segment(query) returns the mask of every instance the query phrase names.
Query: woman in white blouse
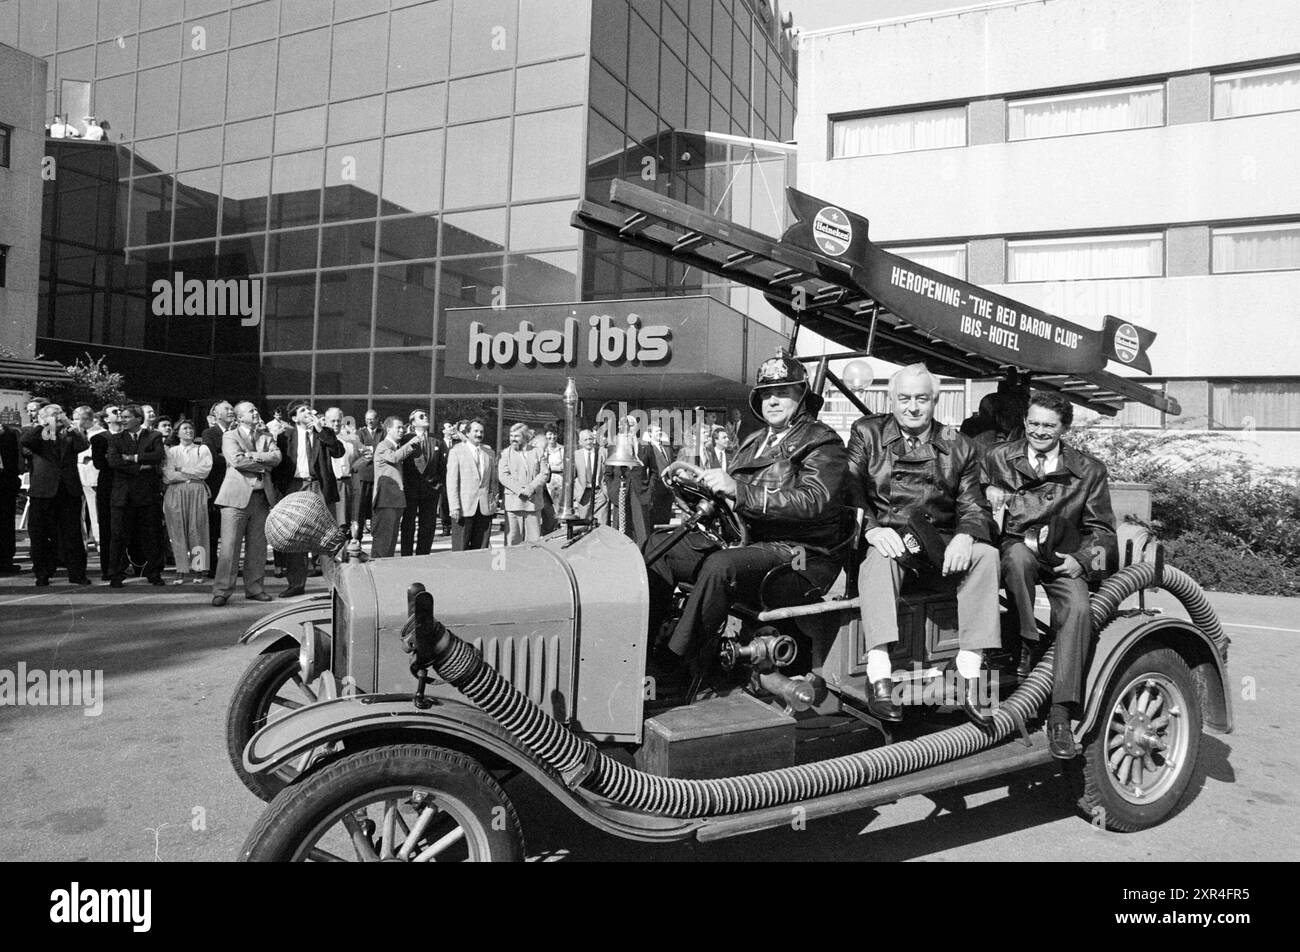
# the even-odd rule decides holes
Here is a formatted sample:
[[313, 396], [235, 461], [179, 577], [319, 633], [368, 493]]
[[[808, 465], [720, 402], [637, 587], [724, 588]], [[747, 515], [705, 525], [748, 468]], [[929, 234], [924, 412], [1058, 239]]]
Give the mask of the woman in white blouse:
[[163, 503], [164, 516], [176, 565], [177, 577], [172, 584], [183, 584], [190, 579], [199, 584], [207, 583], [206, 574], [213, 553], [209, 553], [208, 502], [210, 493], [206, 484], [213, 462], [209, 449], [195, 439], [195, 430], [192, 422], [184, 421], [177, 427], [178, 445], [167, 447], [163, 473], [166, 488]]

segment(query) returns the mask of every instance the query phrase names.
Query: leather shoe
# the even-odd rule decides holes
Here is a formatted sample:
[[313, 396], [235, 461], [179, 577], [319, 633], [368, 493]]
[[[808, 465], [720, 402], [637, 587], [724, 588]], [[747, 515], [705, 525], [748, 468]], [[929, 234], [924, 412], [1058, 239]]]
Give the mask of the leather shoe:
[[1049, 718], [1047, 726], [1047, 732], [1050, 752], [1054, 758], [1065, 760], [1073, 759], [1076, 755], [1076, 745], [1068, 719], [1061, 719], [1054, 716]]
[[148, 578], [148, 583], [153, 586], [164, 586], [165, 582], [161, 576], [157, 576]]
[[[963, 710], [970, 721], [983, 729], [991, 728], [994, 723], [991, 710], [988, 706], [984, 705], [980, 696], [980, 688], [981, 678], [967, 679], [958, 674]], [[982, 668], [981, 674], [985, 673]]]
[[244, 599], [260, 602], [268, 602], [272, 601], [272, 597], [264, 592], [259, 592], [261, 593], [246, 595]]
[[16, 564], [5, 565], [0, 566], [0, 575], [14, 574], [18, 574], [22, 572], [23, 568]]
[[870, 713], [882, 721], [897, 723], [903, 720], [901, 705], [895, 703], [893, 698], [894, 684], [892, 678], [882, 678], [871, 683], [871, 688], [867, 706]]
[[47, 577], [37, 577], [34, 584], [38, 587], [46, 587], [50, 585], [50, 579]]
[[109, 579], [109, 587], [113, 588], [118, 589], [124, 588], [124, 581], [120, 579]]
[[291, 587], [280, 593], [278, 597], [283, 598], [288, 598], [304, 594], [305, 592], [305, 586], [297, 586], [295, 587]]
[[1017, 677], [1021, 680], [1028, 678], [1041, 659], [1044, 653], [1040, 642], [1026, 640], [1022, 640], [1021, 645], [1019, 662], [1016, 671]]
[[74, 578], [70, 578], [68, 583], [75, 585], [91, 585], [92, 583], [90, 579], [85, 576]]
[[211, 603], [213, 607], [221, 607], [226, 605], [228, 601], [228, 596], [224, 595], [213, 595]]

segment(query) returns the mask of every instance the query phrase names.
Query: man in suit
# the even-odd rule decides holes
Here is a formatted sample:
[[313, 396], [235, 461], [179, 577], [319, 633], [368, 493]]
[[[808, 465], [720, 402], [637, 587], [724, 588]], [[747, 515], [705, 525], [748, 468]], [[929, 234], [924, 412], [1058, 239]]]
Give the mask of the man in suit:
[[649, 468], [645, 470], [644, 477], [648, 491], [648, 504], [646, 518], [648, 530], [653, 531], [654, 526], [667, 523], [672, 516], [673, 495], [662, 480], [662, 473], [673, 461], [673, 456], [667, 445], [667, 438], [660, 425], [652, 423], [647, 429], [645, 436], [645, 442], [649, 450]]
[[451, 527], [447, 491], [445, 480], [445, 466], [451, 450], [463, 437], [459, 430], [450, 422], [445, 422], [442, 427], [441, 449], [443, 458], [444, 480], [439, 494], [438, 511], [438, 516], [441, 526], [441, 534], [448, 537], [451, 533]]
[[[1056, 638], [1051, 705], [1046, 726], [1050, 751], [1057, 759], [1071, 759], [1077, 754], [1070, 719], [1080, 717], [1086, 654], [1093, 635], [1088, 580], [1101, 578], [1117, 560], [1116, 531], [1105, 464], [1061, 441], [1073, 422], [1073, 405], [1060, 393], [1042, 392], [1032, 395], [1023, 421], [1024, 437], [994, 445], [985, 456], [981, 479], [990, 502], [1006, 507], [1006, 518], [999, 542], [1001, 577], [1018, 616], [1022, 647], [1019, 675], [1027, 678], [1045, 652], [1035, 615], [1035, 585], [1042, 585], [1051, 606], [1051, 626]], [[1038, 541], [1037, 531], [1057, 519], [1073, 538], [1059, 543], [1061, 551], [1031, 551], [1025, 540]]]
[[429, 418], [425, 412], [417, 410], [409, 414], [412, 434], [425, 433], [421, 450], [403, 461], [403, 476], [406, 505], [401, 521], [401, 552], [403, 556], [429, 554], [435, 533], [438, 507], [443, 496], [446, 468], [446, 457], [443, 443], [429, 434]]
[[403, 475], [403, 465], [406, 460], [423, 450], [427, 441], [427, 428], [417, 432], [409, 439], [403, 440], [403, 424], [399, 417], [391, 416], [384, 421], [385, 437], [374, 450], [374, 481], [372, 558], [390, 558], [395, 550], [399, 527], [406, 504]]
[[492, 518], [495, 514], [498, 484], [496, 463], [492, 450], [483, 444], [485, 428], [482, 419], [476, 419], [468, 425], [465, 440], [452, 449], [447, 462], [447, 485], [449, 512], [453, 527], [453, 551], [488, 548]]
[[[305, 401], [296, 401], [288, 407], [289, 426], [275, 438], [282, 459], [273, 474], [277, 495], [282, 496], [301, 491], [311, 491], [322, 497], [329, 509], [339, 501], [332, 460], [343, 455], [345, 448], [332, 428], [325, 426], [323, 421]], [[289, 553], [284, 556], [288, 587], [279, 597], [284, 598], [304, 594], [308, 570], [307, 553]]]
[[[101, 581], [110, 581], [111, 574], [112, 524], [112, 497], [115, 472], [108, 464], [107, 451], [109, 441], [113, 435], [121, 431], [121, 407], [110, 405], [103, 409], [104, 429], [89, 438], [91, 461], [98, 473], [95, 485], [97, 515], [99, 523], [99, 556], [101, 571]], [[133, 551], [129, 550], [128, 554], [134, 564], [143, 564], [143, 559], [138, 544]]]
[[510, 444], [501, 452], [498, 467], [498, 479], [504, 490], [504, 506], [507, 516], [508, 535], [507, 544], [513, 546], [525, 541], [534, 542], [539, 540], [541, 534], [539, 517], [542, 506], [540, 494], [549, 479], [549, 468], [545, 466], [535, 450], [526, 445], [527, 427], [522, 423], [515, 423], [509, 431]]
[[261, 425], [259, 414], [253, 402], [242, 401], [233, 408], [238, 423], [223, 434], [223, 452], [227, 469], [216, 500], [221, 512], [220, 547], [212, 603], [216, 607], [225, 606], [235, 586], [241, 543], [244, 548], [244, 589], [246, 599], [265, 602], [272, 600], [263, 590], [266, 556], [265, 522], [269, 510], [279, 499], [271, 475], [282, 458], [273, 438]]
[[77, 463], [79, 455], [89, 447], [81, 429], [71, 426], [59, 404], [49, 404], [39, 409], [37, 425], [27, 428], [20, 437], [21, 445], [31, 453], [29, 534], [37, 586], [47, 586], [60, 561], [68, 567], [69, 581], [74, 584], [90, 584], [86, 574], [86, 554], [80, 524], [82, 491]]
[[16, 574], [22, 571], [15, 561], [16, 535], [14, 518], [22, 464], [19, 429], [0, 423], [0, 575]]
[[221, 523], [221, 513], [215, 501], [223, 484], [227, 465], [223, 450], [224, 433], [235, 425], [233, 406], [227, 400], [219, 400], [210, 410], [211, 425], [203, 431], [201, 438], [203, 445], [207, 447], [212, 459], [212, 467], [206, 479], [209, 492], [208, 514], [209, 520], [209, 548], [205, 555], [207, 578], [215, 578]]
[[351, 520], [358, 523], [362, 532], [364, 532], [367, 520], [371, 518], [374, 490], [373, 457], [375, 448], [384, 438], [385, 434], [379, 427], [379, 414], [373, 409], [365, 413], [365, 425], [357, 430], [362, 453], [353, 465], [352, 480], [352, 492], [354, 504]]
[[727, 470], [729, 462], [730, 435], [726, 428], [721, 426], [714, 426], [710, 434], [710, 440], [706, 442], [700, 464], [703, 469], [718, 469]]
[[144, 415], [140, 406], [130, 405], [121, 410], [122, 431], [109, 436], [106, 453], [107, 463], [113, 470], [111, 538], [112, 542], [109, 571], [111, 588], [123, 588], [127, 565], [127, 549], [132, 540], [137, 540], [144, 558], [144, 573], [151, 585], [162, 585], [164, 562], [161, 504], [162, 487], [161, 472], [165, 459], [163, 436], [155, 430], [143, 430]]
[[573, 500], [575, 515], [582, 519], [592, 520], [605, 525], [608, 521], [608, 501], [601, 476], [605, 468], [606, 452], [599, 447], [595, 432], [590, 429], [582, 429], [579, 434], [579, 446], [575, 454]]

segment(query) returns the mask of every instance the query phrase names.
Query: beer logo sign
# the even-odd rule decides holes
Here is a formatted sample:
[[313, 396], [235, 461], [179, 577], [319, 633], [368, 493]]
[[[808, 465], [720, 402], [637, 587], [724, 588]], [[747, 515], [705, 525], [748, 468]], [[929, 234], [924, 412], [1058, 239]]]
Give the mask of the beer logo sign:
[[1114, 334], [1114, 350], [1117, 357], [1125, 363], [1131, 363], [1138, 355], [1140, 348], [1140, 340], [1135, 327], [1127, 322], [1117, 327]]
[[835, 207], [828, 206], [821, 209], [815, 216], [812, 226], [813, 237], [819, 249], [826, 254], [832, 256], [839, 256], [847, 250], [852, 240], [852, 226], [844, 212]]

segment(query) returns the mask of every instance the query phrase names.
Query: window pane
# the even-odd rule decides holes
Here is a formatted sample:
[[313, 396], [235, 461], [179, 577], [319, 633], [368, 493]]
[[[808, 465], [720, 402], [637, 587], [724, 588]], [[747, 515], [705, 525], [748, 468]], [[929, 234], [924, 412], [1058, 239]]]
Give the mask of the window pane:
[[962, 146], [966, 145], [966, 110], [964, 106], [919, 112], [855, 118], [833, 121], [833, 157], [885, 154], [908, 151]]
[[1288, 380], [1273, 381], [1212, 381], [1213, 427], [1235, 429], [1249, 426], [1253, 423], [1254, 427], [1295, 429], [1300, 428], [1300, 385]]
[[576, 251], [528, 255], [508, 255], [507, 260], [507, 304], [518, 304], [571, 302], [579, 297], [576, 279], [579, 255]]
[[1214, 81], [1214, 119], [1225, 118], [1300, 109], [1300, 65], [1290, 66], [1258, 70], [1216, 77]]
[[212, 91], [224, 88], [226, 81], [226, 55], [211, 55], [187, 61], [183, 64], [180, 113], [180, 128], [190, 128], [217, 124], [223, 120], [224, 103]]
[[265, 39], [275, 36], [278, 28], [279, 8], [279, 0], [270, 0], [266, 2], [236, 7], [231, 11], [231, 45], [239, 45]]
[[[373, 282], [373, 268], [360, 268], [343, 271], [322, 272], [320, 276], [320, 312], [316, 344], [316, 348], [366, 348], [370, 347], [371, 301]], [[341, 392], [364, 392], [367, 386], [363, 383], [360, 388], [354, 388]]]
[[[251, 236], [234, 238], [223, 238], [220, 245], [219, 271], [221, 277], [248, 277], [265, 272], [265, 236], [261, 234]], [[253, 328], [256, 334], [260, 334], [260, 328]], [[252, 348], [256, 350], [256, 338]], [[225, 174], [229, 176], [228, 168]]]
[[[439, 291], [439, 310], [444, 311], [448, 308], [492, 305], [495, 297], [499, 301], [504, 293], [503, 261], [500, 255], [442, 261]], [[445, 318], [440, 324], [438, 344], [445, 343], [446, 323]]]
[[452, 21], [452, 73], [480, 72], [514, 65], [516, 58], [518, 33], [516, 28], [517, 0], [455, 0]]
[[159, 138], [147, 140], [137, 140], [134, 144], [132, 170], [134, 176], [148, 175], [159, 172], [175, 172], [176, 137], [170, 135]]
[[[380, 222], [379, 260], [396, 260], [401, 261], [436, 257], [439, 220], [431, 216], [386, 219]], [[381, 312], [383, 291], [381, 282]]]
[[962, 245], [952, 246], [885, 248], [890, 252], [906, 259], [960, 279], [966, 280], [966, 247]]
[[267, 215], [267, 195], [269, 191], [270, 163], [267, 159], [248, 162], [231, 164], [224, 167], [223, 194], [223, 232], [228, 234], [259, 230], [266, 227]]
[[378, 141], [353, 143], [328, 149], [326, 155], [325, 206], [324, 217], [327, 222], [359, 218], [369, 218], [376, 215], [380, 180], [380, 149]]
[[232, 50], [229, 55], [229, 67], [226, 102], [227, 106], [227, 120], [238, 119], [267, 114], [272, 111], [270, 98], [267, 94], [267, 77], [274, 75], [276, 67], [276, 46], [273, 42]]
[[382, 15], [335, 25], [333, 32], [333, 53], [330, 94], [333, 99], [351, 98], [382, 91], [387, 71], [388, 15]]
[[659, 58], [660, 44], [658, 38], [639, 16], [633, 14], [630, 19], [628, 82], [630, 89], [653, 108], [658, 102]]
[[270, 227], [278, 227], [319, 222], [320, 213], [320, 191], [322, 183], [321, 150], [276, 157], [273, 163]]
[[177, 169], [189, 169], [201, 167], [217, 162], [222, 152], [222, 129], [218, 127], [178, 135], [178, 148]]
[[381, 96], [373, 96], [367, 98], [332, 104], [329, 108], [328, 135], [330, 143], [348, 142], [353, 140], [378, 137], [382, 134], [383, 112], [383, 101]]
[[280, 29], [281, 33], [304, 29], [328, 23], [331, 16], [331, 4], [317, 0], [281, 0], [281, 12]]
[[1300, 224], [1291, 223], [1279, 225], [1217, 229], [1213, 230], [1212, 249], [1213, 273], [1220, 273], [1300, 269]]
[[143, 68], [176, 61], [180, 58], [182, 41], [180, 24], [149, 31], [139, 34], [139, 67]]
[[375, 254], [375, 221], [370, 221], [325, 228], [321, 230], [321, 260], [320, 264], [321, 268], [373, 263]]
[[505, 203], [507, 196], [510, 119], [494, 121], [450, 128], [447, 133], [446, 207], [451, 207]]
[[171, 210], [173, 182], [169, 176], [153, 176], [155, 177], [133, 180], [132, 185], [129, 236], [129, 243], [134, 246], [164, 243], [170, 240]]
[[134, 33], [138, 28], [139, 0], [98, 0], [98, 39], [110, 39], [126, 33]]
[[509, 114], [512, 109], [512, 93], [513, 75], [511, 70], [451, 81], [449, 92], [448, 123], [453, 123]]
[[582, 118], [585, 111], [580, 107], [516, 117], [515, 127], [512, 200], [517, 200], [576, 194], [580, 187], [576, 148], [582, 137]]
[[97, 47], [96, 75], [102, 77], [132, 71], [137, 67], [138, 38], [133, 33], [99, 43]]
[[510, 247], [512, 251], [570, 246], [576, 244], [581, 233], [569, 224], [573, 209], [572, 200], [534, 205], [515, 205], [510, 210]]
[[[374, 347], [410, 346], [430, 343], [433, 338], [433, 326], [436, 307], [435, 280], [436, 266], [432, 263], [378, 268], [378, 298]], [[377, 376], [377, 382], [383, 379]]]
[[94, 108], [106, 131], [106, 137], [112, 141], [130, 140], [134, 135], [135, 80], [134, 73], [109, 79], [96, 81]]
[[[282, 38], [280, 44], [276, 110], [288, 110], [325, 103], [329, 74], [329, 57], [323, 54], [329, 43], [329, 30], [317, 30]], [[261, 96], [265, 97], [264, 84]]]
[[[519, 62], [525, 62], [586, 52], [590, 0], [524, 0], [519, 7]], [[596, 0], [598, 7], [604, 0]]]
[[390, 88], [418, 85], [446, 78], [448, 70], [451, 3], [445, 0], [391, 12], [389, 37], [388, 80]]
[[225, 13], [221, 13], [183, 23], [183, 55], [187, 57], [195, 57], [227, 49], [228, 45], [229, 18]]
[[443, 126], [446, 106], [446, 83], [389, 93], [387, 100], [386, 134], [390, 136], [404, 132]]
[[407, 212], [434, 212], [440, 207], [442, 183], [441, 166], [443, 134], [440, 130], [389, 138], [384, 142], [384, 163], [381, 214], [401, 214]]
[[442, 256], [446, 257], [469, 254], [479, 254], [504, 250], [506, 235], [506, 210], [501, 208], [446, 215], [443, 220]]
[[172, 240], [179, 241], [211, 237], [217, 235], [217, 217], [221, 180], [221, 170], [216, 167], [178, 174], [176, 178], [174, 235]]
[[1124, 236], [1054, 239], [1008, 242], [1008, 281], [1023, 282], [1099, 278], [1156, 277], [1163, 274], [1164, 237], [1157, 235]]
[[136, 120], [136, 137], [148, 137], [176, 130], [179, 93], [179, 64], [147, 70], [138, 73]]
[[375, 396], [409, 394], [426, 395], [432, 392], [433, 351], [429, 349], [407, 352], [378, 352], [374, 354], [375, 373]]
[[317, 246], [319, 231], [316, 227], [282, 232], [272, 232], [269, 237], [267, 257], [267, 271], [295, 271], [315, 268], [317, 263]]
[[310, 354], [302, 355], [264, 356], [261, 365], [264, 382], [268, 395], [302, 396], [310, 391], [312, 358]]
[[279, 152], [294, 151], [324, 145], [326, 112], [325, 107], [314, 107], [308, 109], [280, 114], [275, 117], [275, 150]]
[[[567, 105], [582, 100], [582, 75], [587, 66], [586, 58], [575, 58], [521, 68], [516, 73], [516, 86], [515, 111], [520, 112], [560, 105]], [[609, 75], [600, 66], [593, 66], [593, 70]]]
[[142, 0], [141, 9], [141, 21], [145, 23], [164, 23], [180, 19], [183, 14], [183, 0]]
[[[290, 276], [266, 278], [263, 348], [269, 351], [282, 350], [310, 350], [312, 346], [313, 316], [316, 283], [314, 273]], [[289, 386], [275, 385], [269, 377], [266, 383], [269, 392], [307, 392], [306, 383]]]
[[1108, 90], [1017, 101], [1008, 104], [1008, 139], [1013, 140], [1039, 138], [1158, 126], [1164, 125], [1164, 86], [1125, 90]]
[[269, 155], [273, 129], [272, 118], [266, 117], [239, 123], [233, 123], [225, 126], [225, 142], [224, 149], [226, 161], [236, 161]]
[[594, 56], [616, 76], [623, 77], [627, 75], [628, 17], [628, 7], [623, 3], [596, 2], [592, 11], [592, 51]]

